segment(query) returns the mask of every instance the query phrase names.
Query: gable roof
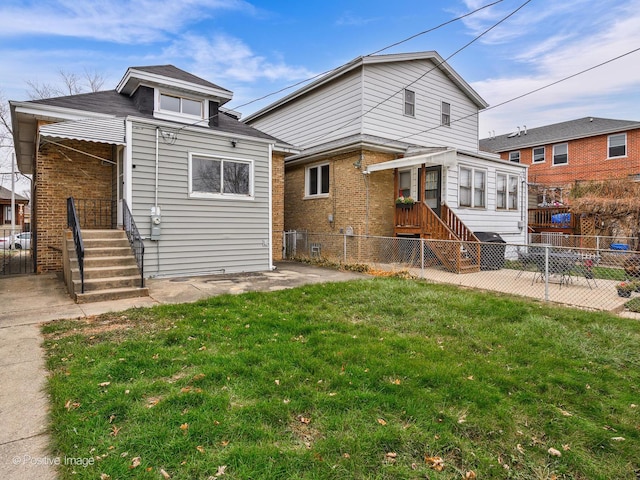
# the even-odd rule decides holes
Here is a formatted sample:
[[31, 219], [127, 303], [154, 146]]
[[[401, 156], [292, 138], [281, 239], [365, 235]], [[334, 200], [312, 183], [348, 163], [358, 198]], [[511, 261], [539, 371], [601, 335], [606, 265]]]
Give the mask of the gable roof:
[[586, 117], [578, 119], [529, 129], [521, 130], [519, 134], [515, 132], [494, 137], [481, 139], [479, 143], [480, 150], [498, 153], [530, 147], [540, 146], [572, 140], [600, 135], [610, 134], [640, 128], [640, 122], [636, 121], [621, 120], [592, 117]]
[[[0, 186], [0, 200], [10, 200], [11, 198], [11, 190], [8, 189], [4, 187]], [[16, 193], [15, 196], [15, 201], [23, 203], [22, 202], [26, 203], [30, 200]]]
[[454, 71], [436, 51], [424, 51], [411, 53], [376, 55], [361, 56], [341, 66], [334, 69], [316, 80], [256, 112], [245, 117], [244, 121], [249, 122], [258, 118], [326, 84], [353, 70], [365, 65], [420, 60], [431, 60], [437, 68], [441, 71], [481, 109], [486, 108], [488, 104], [480, 96], [458, 73]]
[[198, 85], [223, 90], [232, 94], [232, 92], [204, 79], [178, 68], [170, 64], [165, 65], [130, 67], [130, 70], [135, 70], [178, 80], [182, 80], [188, 82]]

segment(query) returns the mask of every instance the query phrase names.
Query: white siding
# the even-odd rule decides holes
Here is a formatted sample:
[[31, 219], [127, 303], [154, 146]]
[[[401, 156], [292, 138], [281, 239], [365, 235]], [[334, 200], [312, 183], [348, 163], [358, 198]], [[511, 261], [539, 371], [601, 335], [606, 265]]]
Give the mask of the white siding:
[[279, 139], [303, 148], [308, 148], [362, 132], [359, 118], [361, 111], [361, 69], [356, 69], [298, 99], [287, 104], [277, 110], [250, 122], [251, 125]]
[[[162, 212], [162, 228], [160, 241], [145, 240], [145, 272], [146, 276], [165, 275], [181, 275], [211, 273], [229, 273], [268, 270], [269, 266], [270, 237], [269, 232], [269, 148], [268, 144], [242, 139], [233, 149], [228, 138], [219, 137], [210, 131], [201, 133], [183, 130], [178, 133], [174, 145], [159, 141], [159, 164], [158, 203]], [[202, 153], [254, 161], [254, 200], [200, 198], [190, 198], [188, 192], [188, 152]], [[150, 235], [150, 209], [154, 205], [155, 165], [155, 126], [134, 122], [132, 144], [132, 187], [133, 192], [132, 207], [134, 218], [143, 238]]]
[[[496, 232], [507, 242], [520, 243], [526, 243], [526, 232], [527, 206], [526, 187], [523, 189], [522, 180], [526, 180], [526, 168], [521, 165], [512, 163], [486, 160], [458, 155], [458, 166], [448, 167], [444, 175], [446, 179], [443, 188], [446, 203], [460, 218], [471, 231]], [[486, 208], [478, 208], [460, 207], [458, 202], [459, 196], [458, 182], [460, 166], [483, 170], [487, 173], [486, 180], [487, 185], [486, 196]], [[518, 175], [520, 179], [518, 187], [518, 210], [497, 210], [496, 205], [496, 176], [497, 172]], [[519, 221], [525, 221], [522, 230], [518, 226]]]
[[[363, 133], [425, 146], [445, 146], [474, 151], [478, 149], [478, 123], [477, 106], [450, 80], [435, 65], [430, 59], [410, 61], [383, 63], [366, 65], [364, 71], [364, 112], [374, 109], [363, 117]], [[404, 115], [404, 87], [415, 92], [415, 117]], [[451, 104], [451, 126], [441, 126], [441, 101]], [[378, 106], [382, 99], [386, 101]]]

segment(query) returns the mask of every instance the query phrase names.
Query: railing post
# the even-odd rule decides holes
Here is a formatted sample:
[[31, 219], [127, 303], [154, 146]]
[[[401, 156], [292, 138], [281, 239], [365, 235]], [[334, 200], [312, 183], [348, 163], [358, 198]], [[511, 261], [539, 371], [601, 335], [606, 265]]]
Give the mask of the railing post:
[[343, 260], [346, 265], [347, 262], [347, 237], [346, 232], [343, 237]]
[[549, 301], [549, 249], [550, 247], [548, 245], [544, 247], [545, 249], [545, 262], [544, 266], [545, 274], [544, 273], [545, 279], [545, 301]]
[[596, 251], [599, 256], [600, 250], [600, 235], [596, 236]]
[[424, 278], [425, 274], [424, 269], [425, 269], [424, 260], [425, 247], [424, 242], [425, 242], [424, 238], [420, 238], [420, 247], [421, 267], [421, 278]]

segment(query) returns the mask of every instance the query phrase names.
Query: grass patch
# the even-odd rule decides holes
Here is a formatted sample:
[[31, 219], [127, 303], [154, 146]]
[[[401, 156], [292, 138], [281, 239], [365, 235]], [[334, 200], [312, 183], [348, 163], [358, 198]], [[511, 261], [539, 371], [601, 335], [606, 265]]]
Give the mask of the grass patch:
[[[217, 297], [196, 303], [136, 310], [79, 321], [52, 322], [43, 327], [50, 376], [52, 452], [59, 457], [99, 458], [92, 466], [61, 466], [61, 478], [162, 478], [161, 469], [175, 479], [209, 479], [222, 471], [228, 479], [461, 479], [471, 470], [481, 479], [635, 479], [640, 465], [640, 343], [640, 323], [601, 313], [554, 307], [514, 298], [395, 278], [378, 279], [308, 286], [291, 290]], [[548, 454], [552, 447], [562, 456]]]

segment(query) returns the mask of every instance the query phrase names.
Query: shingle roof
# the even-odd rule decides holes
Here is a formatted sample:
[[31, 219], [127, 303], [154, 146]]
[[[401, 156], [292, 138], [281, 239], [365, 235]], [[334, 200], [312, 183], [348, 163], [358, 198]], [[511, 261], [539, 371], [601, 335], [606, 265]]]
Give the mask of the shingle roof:
[[[11, 191], [8, 189], [0, 186], [0, 200], [10, 200], [11, 198]], [[28, 202], [28, 199], [18, 194], [15, 194], [15, 200], [19, 202]]]
[[[129, 96], [118, 93], [114, 90], [106, 91], [31, 101], [38, 104], [111, 115], [118, 117], [134, 116], [148, 118], [154, 118], [152, 114], [144, 114], [135, 107], [133, 100]], [[277, 139], [242, 122], [227, 114], [220, 112], [218, 119], [219, 127], [211, 127], [210, 129], [229, 133], [273, 140]], [[210, 128], [203, 123], [202, 128]]]
[[480, 139], [480, 150], [497, 153], [515, 150], [528, 147], [541, 146], [576, 139], [636, 129], [640, 128], [640, 121], [621, 120], [592, 117], [583, 118], [535, 128], [520, 131], [520, 135], [515, 132], [490, 138]]
[[232, 93], [226, 89], [178, 68], [172, 65], [168, 64], [167, 65], [147, 66], [131, 67], [131, 69], [137, 70], [174, 79], [186, 81], [194, 84], [213, 88], [226, 91]]

